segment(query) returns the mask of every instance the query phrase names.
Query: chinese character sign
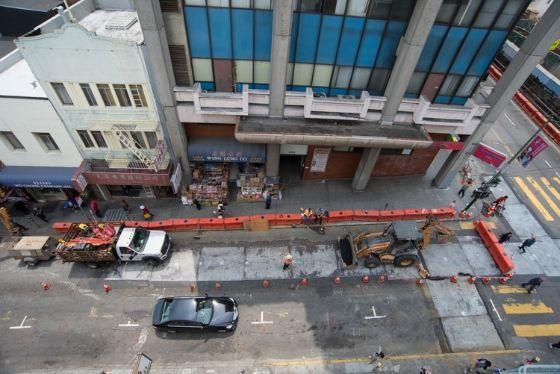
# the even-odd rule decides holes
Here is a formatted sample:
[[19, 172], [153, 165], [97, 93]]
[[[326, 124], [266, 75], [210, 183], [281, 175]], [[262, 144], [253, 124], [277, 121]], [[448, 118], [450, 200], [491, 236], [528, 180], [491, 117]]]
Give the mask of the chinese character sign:
[[530, 162], [532, 160], [541, 152], [548, 147], [548, 145], [541, 136], [537, 135], [518, 156], [517, 159], [521, 166], [526, 167]]

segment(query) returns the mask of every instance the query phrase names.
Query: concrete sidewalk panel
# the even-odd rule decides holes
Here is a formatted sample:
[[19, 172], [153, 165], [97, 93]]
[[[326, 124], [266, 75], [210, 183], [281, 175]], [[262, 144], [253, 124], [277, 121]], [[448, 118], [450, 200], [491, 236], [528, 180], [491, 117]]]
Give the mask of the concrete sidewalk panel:
[[199, 251], [186, 250], [182, 251], [173, 252], [169, 260], [160, 266], [153, 268], [151, 276], [151, 281], [157, 282], [174, 281], [178, 281], [193, 282], [197, 280], [197, 268], [199, 260]]
[[243, 247], [204, 247], [201, 251], [198, 269], [198, 281], [232, 281], [243, 280], [244, 276], [244, 271], [245, 255]]
[[110, 276], [105, 279], [115, 279], [131, 281], [149, 281], [151, 278], [152, 266], [142, 262], [125, 262], [117, 268], [116, 272]]
[[295, 278], [306, 277], [328, 277], [333, 275], [337, 270], [337, 258], [334, 246], [331, 244], [322, 244], [324, 245], [308, 246], [299, 245], [297, 246], [293, 246], [291, 252], [294, 259], [293, 267], [292, 271]]
[[443, 329], [452, 352], [464, 352], [494, 350], [500, 350], [504, 349], [502, 342], [495, 328], [490, 319], [487, 315], [478, 315], [480, 316], [458, 317], [454, 317], [442, 318]]
[[531, 253], [540, 267], [547, 276], [560, 276], [560, 250], [552, 239], [548, 237], [537, 237], [537, 242], [532, 246], [526, 249], [526, 253]]
[[472, 273], [474, 272], [461, 246], [457, 243], [448, 243], [446, 244], [430, 244], [422, 253], [428, 270], [432, 276], [445, 276], [456, 275], [460, 272], [467, 273]]
[[475, 286], [468, 283], [465, 277], [460, 277], [457, 283], [452, 283], [448, 280], [434, 281], [427, 281], [435, 307], [441, 317], [459, 317], [483, 315], [487, 314], [484, 304]]
[[487, 248], [478, 237], [466, 236], [458, 236], [457, 239], [466, 257], [473, 270], [475, 275], [480, 276], [487, 276], [500, 275], [501, 273], [497, 267]]
[[[510, 257], [516, 266], [513, 271], [516, 274], [524, 275], [527, 274], [544, 274], [544, 272], [535, 258], [532, 252], [530, 247], [525, 254], [519, 254], [519, 247], [521, 243], [510, 242], [503, 245], [506, 252]], [[536, 243], [533, 247], [534, 247], [538, 244]]]
[[[492, 193], [492, 194], [495, 198], [496, 199], [501, 196], [508, 196], [508, 199], [506, 205], [508, 206], [512, 204], [521, 204], [521, 203], [506, 181], [502, 181], [498, 186], [491, 188], [490, 189]], [[488, 180], [492, 178], [490, 177], [488, 177], [483, 179]]]
[[524, 205], [520, 204], [506, 204], [506, 208], [503, 213], [503, 215], [516, 234], [520, 237], [530, 237], [532, 233], [538, 236], [546, 236], [546, 233], [538, 222]]
[[418, 273], [419, 269], [417, 265], [413, 265], [408, 267], [396, 267], [393, 265], [385, 265], [386, 272], [390, 280], [391, 279], [406, 280], [420, 278]]
[[276, 247], [247, 247], [245, 251], [246, 255], [245, 262], [245, 279], [285, 279], [290, 277], [291, 271], [283, 271], [283, 258], [289, 251], [287, 246], [278, 246]]

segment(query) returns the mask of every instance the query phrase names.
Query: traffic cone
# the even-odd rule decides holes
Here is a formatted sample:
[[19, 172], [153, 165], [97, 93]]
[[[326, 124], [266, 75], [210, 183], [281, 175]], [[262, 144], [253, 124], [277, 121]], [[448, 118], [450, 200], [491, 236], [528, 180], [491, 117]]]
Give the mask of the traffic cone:
[[472, 276], [470, 277], [468, 277], [467, 280], [470, 284], [474, 284], [476, 281], [476, 277]]
[[507, 280], [508, 279], [504, 277], [500, 277], [499, 279], [499, 283], [502, 284], [506, 284]]
[[194, 284], [190, 284], [190, 292], [193, 293], [196, 291], [196, 285]]
[[262, 284], [263, 288], [269, 288], [270, 284], [268, 280], [264, 279], [266, 280], [263, 280]]
[[369, 283], [369, 276], [363, 276], [362, 279], [362, 283], [367, 284]]
[[487, 285], [490, 281], [490, 278], [488, 277], [483, 277], [482, 280], [483, 284]]
[[112, 286], [108, 284], [104, 284], [103, 287], [104, 291], [107, 293], [108, 293], [112, 290]]
[[337, 275], [334, 279], [334, 284], [340, 284], [341, 282], [341, 278], [338, 276]]
[[41, 281], [41, 285], [44, 291], [45, 291], [49, 290], [51, 286], [50, 283], [42, 282]]
[[221, 289], [222, 288], [222, 284], [220, 282], [216, 282], [215, 284], [215, 288], [217, 289]]
[[380, 275], [378, 279], [378, 283], [382, 284], [383, 283], [386, 281], [386, 277], [384, 275]]
[[300, 285], [304, 286], [308, 285], [308, 279], [306, 278], [302, 278], [299, 283], [300, 283]]
[[512, 279], [513, 278], [513, 274], [509, 273], [507, 275], [506, 273], [506, 277], [509, 279]]
[[449, 280], [451, 281], [449, 282], [456, 283], [457, 283], [457, 276], [455, 275], [451, 276], [450, 276]]
[[424, 280], [420, 278], [416, 280], [416, 283], [419, 287], [423, 285], [424, 284]]

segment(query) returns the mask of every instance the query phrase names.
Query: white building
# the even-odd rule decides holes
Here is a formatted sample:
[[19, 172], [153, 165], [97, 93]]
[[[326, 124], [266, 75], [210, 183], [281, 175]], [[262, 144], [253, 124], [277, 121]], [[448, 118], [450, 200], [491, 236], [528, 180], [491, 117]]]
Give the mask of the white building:
[[72, 179], [78, 167], [82, 163], [82, 158], [73, 141], [46, 95], [17, 49], [0, 60], [0, 159], [4, 166], [0, 171], [0, 183], [4, 197], [8, 194], [14, 198], [19, 194], [27, 194], [38, 200], [57, 200], [65, 197], [61, 189], [80, 189]]
[[81, 173], [90, 185], [96, 185], [95, 192], [100, 198], [108, 198], [112, 195], [145, 196], [164, 196], [171, 193], [171, 178], [173, 170], [165, 145], [169, 143], [161, 124], [162, 112], [154, 96], [143, 44], [143, 37], [136, 13], [127, 1], [107, 2], [103, 1], [83, 0], [66, 12], [48, 21], [57, 26], [44, 27], [40, 36], [17, 38], [16, 44], [83, 155], [85, 160]]

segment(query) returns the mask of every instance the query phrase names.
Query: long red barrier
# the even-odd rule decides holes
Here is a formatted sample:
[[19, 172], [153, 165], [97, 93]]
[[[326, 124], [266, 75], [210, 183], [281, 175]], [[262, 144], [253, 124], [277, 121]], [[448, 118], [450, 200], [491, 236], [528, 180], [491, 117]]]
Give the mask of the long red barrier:
[[498, 239], [495, 235], [489, 228], [484, 221], [475, 221], [474, 224], [475, 229], [481, 238], [495, 262], [499, 269], [503, 274], [510, 273], [515, 267], [515, 265], [509, 256], [505, 251], [503, 246], [498, 241]]

